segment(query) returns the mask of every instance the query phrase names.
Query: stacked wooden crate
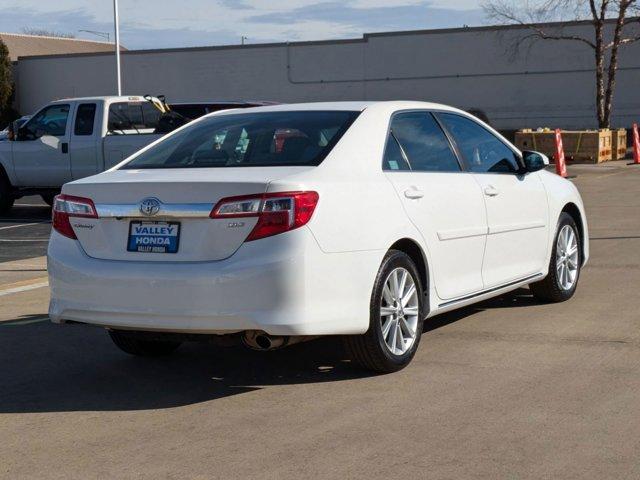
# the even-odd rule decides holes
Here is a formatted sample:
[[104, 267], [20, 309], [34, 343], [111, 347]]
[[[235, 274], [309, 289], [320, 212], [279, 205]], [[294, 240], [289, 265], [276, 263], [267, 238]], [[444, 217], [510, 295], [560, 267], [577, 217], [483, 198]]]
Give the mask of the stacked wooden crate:
[[[562, 139], [565, 158], [575, 163], [599, 163], [612, 160], [613, 151], [612, 142], [612, 132], [607, 129], [597, 130], [574, 131], [562, 130]], [[549, 129], [541, 129], [537, 130], [523, 129], [515, 133], [515, 142], [517, 147], [522, 150], [534, 150], [545, 154], [553, 161], [556, 149], [555, 142], [555, 132]]]
[[627, 133], [626, 129], [620, 129], [612, 131], [612, 142], [613, 160], [620, 160], [626, 158], [627, 152]]
[[555, 132], [549, 129], [540, 129], [536, 130], [528, 129], [523, 129], [515, 132], [515, 144], [519, 149], [523, 151], [527, 150], [540, 152], [548, 156], [551, 162], [553, 161], [556, 150], [555, 137]]

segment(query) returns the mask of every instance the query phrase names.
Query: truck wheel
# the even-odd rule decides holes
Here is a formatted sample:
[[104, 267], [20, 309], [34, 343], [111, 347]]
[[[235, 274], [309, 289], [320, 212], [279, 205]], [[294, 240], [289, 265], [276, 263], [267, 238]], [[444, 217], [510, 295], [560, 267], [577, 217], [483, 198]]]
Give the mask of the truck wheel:
[[423, 326], [424, 296], [419, 274], [414, 262], [405, 253], [391, 249], [384, 258], [375, 281], [370, 304], [370, 323], [368, 331], [364, 334], [345, 337], [345, 346], [352, 359], [362, 367], [381, 373], [388, 373], [400, 370], [409, 364], [416, 353], [420, 340]]
[[41, 197], [44, 202], [51, 207], [53, 206], [53, 202], [55, 197], [55, 194], [41, 194]]
[[137, 356], [152, 357], [165, 356], [174, 352], [182, 343], [174, 341], [152, 340], [146, 340], [139, 338], [128, 332], [116, 330], [109, 330], [109, 335], [116, 346], [126, 353]]
[[10, 183], [5, 179], [0, 176], [0, 214], [5, 214], [9, 212], [13, 206], [15, 200]]

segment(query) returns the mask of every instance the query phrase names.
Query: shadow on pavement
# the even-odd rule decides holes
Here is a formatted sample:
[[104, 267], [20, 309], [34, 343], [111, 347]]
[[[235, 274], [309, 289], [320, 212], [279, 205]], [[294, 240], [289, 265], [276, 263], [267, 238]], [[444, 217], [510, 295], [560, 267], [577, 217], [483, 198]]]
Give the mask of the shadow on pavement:
[[[0, 413], [137, 410], [170, 408], [213, 400], [256, 390], [267, 386], [343, 381], [373, 375], [350, 365], [338, 337], [328, 337], [271, 352], [254, 352], [241, 347], [219, 347], [206, 344], [185, 343], [173, 356], [153, 359], [131, 357], [119, 351], [112, 343], [103, 329], [77, 325], [59, 326], [48, 322], [28, 323], [42, 317], [18, 318], [0, 326]], [[522, 289], [499, 298], [427, 320], [424, 331], [428, 332], [487, 309], [526, 306], [534, 303], [527, 289]]]
[[172, 356], [154, 359], [136, 358], [119, 351], [111, 342], [104, 330], [85, 326], [61, 326], [45, 322], [23, 325], [0, 325], [0, 413], [139, 410], [169, 408], [202, 402], [256, 390], [264, 386], [338, 381], [364, 377], [371, 374], [355, 368], [346, 360], [340, 339], [330, 337], [271, 352], [254, 352], [241, 347], [222, 348], [206, 344], [186, 343]]
[[494, 309], [523, 307], [537, 305], [541, 303], [534, 298], [528, 288], [521, 288], [498, 297], [494, 298], [466, 307], [427, 319], [425, 322], [423, 330], [424, 333], [432, 331], [450, 324], [486, 310]]

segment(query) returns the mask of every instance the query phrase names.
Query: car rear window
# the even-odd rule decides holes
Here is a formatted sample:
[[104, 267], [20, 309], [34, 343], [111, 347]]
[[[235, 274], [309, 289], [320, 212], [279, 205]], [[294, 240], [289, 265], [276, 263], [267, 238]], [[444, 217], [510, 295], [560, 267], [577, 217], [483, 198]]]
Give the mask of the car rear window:
[[142, 153], [121, 168], [184, 168], [259, 167], [319, 165], [361, 112], [341, 111], [293, 111], [283, 112], [239, 113], [228, 115], [213, 116], [200, 121], [171, 136]]
[[240, 113], [227, 115], [212, 116], [194, 124], [171, 136], [142, 153], [121, 168], [129, 169], [178, 168], [206, 168], [268, 166], [314, 166], [320, 164], [360, 113], [351, 111], [291, 111], [281, 112]]

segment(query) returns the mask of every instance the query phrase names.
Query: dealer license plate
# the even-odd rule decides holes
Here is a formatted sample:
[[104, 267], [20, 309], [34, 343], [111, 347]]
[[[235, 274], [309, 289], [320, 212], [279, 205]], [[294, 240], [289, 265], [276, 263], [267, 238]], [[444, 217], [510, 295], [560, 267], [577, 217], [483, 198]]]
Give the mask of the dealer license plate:
[[176, 222], [169, 222], [131, 221], [130, 224], [127, 251], [133, 252], [156, 253], [177, 253], [179, 245], [180, 231], [180, 223]]

